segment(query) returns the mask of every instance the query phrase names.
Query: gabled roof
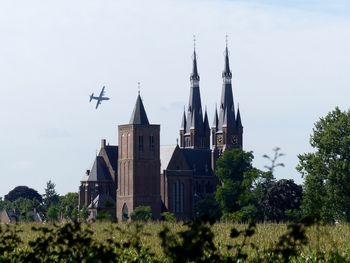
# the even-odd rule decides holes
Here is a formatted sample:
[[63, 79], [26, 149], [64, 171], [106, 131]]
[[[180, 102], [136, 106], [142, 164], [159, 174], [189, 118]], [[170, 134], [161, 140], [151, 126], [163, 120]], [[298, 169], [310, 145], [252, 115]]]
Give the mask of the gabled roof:
[[96, 158], [92, 168], [90, 172], [86, 181], [94, 182], [103, 181], [113, 181], [110, 173], [105, 161], [102, 156], [96, 156]]
[[145, 109], [141, 98], [139, 93], [137, 98], [135, 106], [129, 122], [129, 124], [136, 124], [145, 125], [149, 125], [149, 123]]

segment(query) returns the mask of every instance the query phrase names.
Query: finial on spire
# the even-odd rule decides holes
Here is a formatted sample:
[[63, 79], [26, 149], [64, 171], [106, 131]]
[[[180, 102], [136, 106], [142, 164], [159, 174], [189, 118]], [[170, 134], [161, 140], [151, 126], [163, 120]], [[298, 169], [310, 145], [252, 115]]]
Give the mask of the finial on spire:
[[138, 95], [140, 95], [140, 82], [138, 82]]
[[226, 33], [225, 37], [226, 41], [226, 50], [228, 47], [228, 35]]

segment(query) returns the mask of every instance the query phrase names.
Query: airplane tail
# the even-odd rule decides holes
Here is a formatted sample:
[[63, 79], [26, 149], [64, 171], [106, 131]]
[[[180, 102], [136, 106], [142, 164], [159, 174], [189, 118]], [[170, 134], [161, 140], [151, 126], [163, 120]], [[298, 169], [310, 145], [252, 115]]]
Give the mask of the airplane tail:
[[94, 94], [93, 92], [90, 96], [90, 103], [92, 101]]

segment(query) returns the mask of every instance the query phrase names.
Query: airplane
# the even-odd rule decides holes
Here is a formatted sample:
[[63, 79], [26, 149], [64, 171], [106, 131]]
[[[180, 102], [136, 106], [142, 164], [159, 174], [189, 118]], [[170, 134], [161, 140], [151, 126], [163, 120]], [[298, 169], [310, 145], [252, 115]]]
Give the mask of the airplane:
[[90, 103], [93, 99], [96, 100], [97, 100], [96, 106], [96, 110], [97, 109], [99, 105], [100, 105], [103, 100], [107, 100], [111, 99], [107, 97], [103, 97], [105, 93], [105, 87], [104, 85], [101, 91], [99, 96], [98, 97], [94, 96], [94, 94], [93, 92], [90, 96]]

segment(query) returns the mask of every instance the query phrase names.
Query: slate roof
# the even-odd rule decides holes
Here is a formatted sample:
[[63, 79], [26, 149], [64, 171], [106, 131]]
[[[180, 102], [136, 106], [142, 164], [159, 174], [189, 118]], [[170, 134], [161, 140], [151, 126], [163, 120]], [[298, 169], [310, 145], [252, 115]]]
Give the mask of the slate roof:
[[[183, 155], [187, 163], [191, 170], [194, 170], [194, 175], [200, 176], [201, 175], [208, 176], [212, 175], [211, 162], [211, 149], [203, 149], [181, 148], [177, 148]], [[161, 169], [161, 173], [168, 168], [168, 166], [173, 157], [175, 149], [179, 146], [173, 145], [171, 146], [161, 146], [160, 149]]]
[[194, 170], [194, 175], [212, 175], [211, 162], [211, 150], [209, 149], [198, 149], [184, 148], [179, 149], [182, 151], [188, 164], [190, 168]]
[[134, 109], [130, 119], [129, 124], [134, 124], [149, 125], [149, 123], [145, 109], [141, 98], [140, 95], [138, 95]]
[[118, 146], [116, 146], [106, 145], [105, 148], [110, 164], [111, 164], [114, 171], [117, 171], [118, 159]]
[[85, 181], [95, 182], [102, 181], [113, 181], [110, 173], [105, 161], [104, 161], [103, 157], [99, 156], [96, 156], [96, 158], [92, 168], [86, 180]]

